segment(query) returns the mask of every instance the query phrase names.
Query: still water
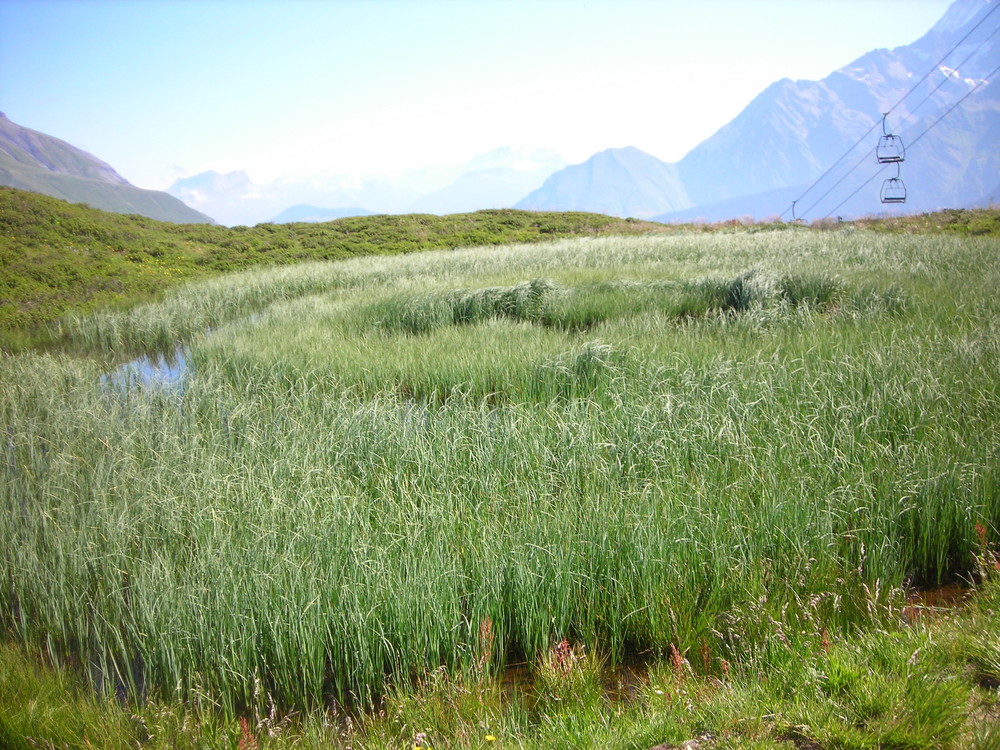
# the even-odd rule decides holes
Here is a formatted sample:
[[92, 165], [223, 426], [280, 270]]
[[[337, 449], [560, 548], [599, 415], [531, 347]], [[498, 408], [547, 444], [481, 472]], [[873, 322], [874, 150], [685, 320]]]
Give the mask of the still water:
[[187, 350], [179, 345], [171, 352], [148, 355], [144, 355], [120, 365], [110, 372], [102, 376], [101, 383], [105, 387], [118, 392], [125, 392], [137, 386], [157, 386], [171, 388], [180, 388], [187, 373]]

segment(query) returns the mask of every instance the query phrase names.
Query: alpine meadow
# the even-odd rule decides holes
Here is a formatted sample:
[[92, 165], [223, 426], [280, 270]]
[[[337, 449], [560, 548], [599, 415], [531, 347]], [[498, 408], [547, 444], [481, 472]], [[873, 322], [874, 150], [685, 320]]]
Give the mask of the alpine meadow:
[[[1000, 571], [1000, 246], [994, 209], [884, 223], [730, 225], [549, 239], [442, 249], [260, 265], [177, 280], [157, 299], [144, 292], [60, 314], [0, 359], [0, 592], [5, 640], [0, 657], [0, 739], [13, 747], [278, 748], [681, 747], [995, 748], [1000, 741]], [[173, 364], [168, 377], [127, 359], [144, 353]], [[201, 228], [228, 243], [258, 229]], [[160, 225], [128, 229], [137, 247]]]

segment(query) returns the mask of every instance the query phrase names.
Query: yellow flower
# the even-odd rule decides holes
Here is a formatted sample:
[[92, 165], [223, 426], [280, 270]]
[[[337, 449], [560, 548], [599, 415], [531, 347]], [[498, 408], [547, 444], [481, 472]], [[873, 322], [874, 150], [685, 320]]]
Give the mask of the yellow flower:
[[485, 740], [488, 742], [495, 742], [497, 738], [493, 735], [491, 734], [485, 736]]

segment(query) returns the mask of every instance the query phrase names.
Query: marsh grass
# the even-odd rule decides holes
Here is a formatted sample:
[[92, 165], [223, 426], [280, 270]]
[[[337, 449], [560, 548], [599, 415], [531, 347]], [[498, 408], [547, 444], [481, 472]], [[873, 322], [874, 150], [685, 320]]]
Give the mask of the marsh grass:
[[273, 304], [314, 293], [383, 292], [413, 297], [435, 289], [446, 295], [474, 280], [493, 286], [517, 285], [527, 279], [546, 279], [571, 286], [620, 280], [661, 281], [691, 281], [712, 276], [725, 280], [745, 274], [748, 269], [793, 280], [802, 277], [833, 284], [840, 275], [849, 275], [856, 289], [868, 285], [874, 289], [903, 288], [901, 281], [918, 288], [928, 281], [927, 268], [946, 274], [974, 276], [982, 271], [961, 248], [968, 243], [989, 248], [991, 240], [958, 241], [947, 237], [904, 238], [864, 233], [813, 233], [789, 230], [752, 234], [674, 235], [639, 238], [612, 237], [557, 241], [534, 246], [520, 245], [462, 249], [390, 257], [362, 257], [335, 263], [307, 262], [291, 266], [232, 273], [170, 289], [162, 302], [84, 315], [72, 313], [57, 322], [57, 332], [70, 346], [113, 354], [171, 350], [176, 344], [232, 321], [244, 320]]
[[[985, 545], [996, 545], [1000, 520], [997, 486], [998, 363], [995, 242], [789, 233], [771, 235], [604, 239], [297, 267], [225, 278], [181, 289], [160, 306], [75, 320], [72, 340], [113, 354], [186, 338], [192, 369], [181, 390], [141, 383], [121, 393], [100, 387], [101, 365], [71, 356], [27, 354], [0, 358], [2, 582], [9, 629], [59, 662], [74, 662], [106, 691], [181, 699], [228, 716], [340, 704], [376, 707], [384, 694], [408, 689], [442, 664], [453, 674], [491, 673], [511, 655], [532, 660], [564, 639], [617, 660], [634, 651], [685, 653], [692, 668], [721, 679], [721, 664], [781, 661], [785, 640], [844, 636], [896, 620], [906, 586], [940, 583], [975, 571]], [[928, 707], [957, 699], [947, 686], [926, 697]], [[488, 620], [495, 646], [484, 660], [480, 627]]]

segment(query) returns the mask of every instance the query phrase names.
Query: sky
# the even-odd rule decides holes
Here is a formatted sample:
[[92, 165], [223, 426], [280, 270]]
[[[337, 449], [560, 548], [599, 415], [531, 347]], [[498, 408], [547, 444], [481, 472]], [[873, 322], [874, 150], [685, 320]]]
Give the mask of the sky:
[[731, 120], [762, 90], [779, 78], [820, 79], [872, 49], [910, 44], [924, 34], [947, 11], [949, 0], [0, 0], [0, 111], [17, 124], [58, 137], [103, 159], [136, 186], [163, 190], [177, 179], [206, 171], [245, 171], [258, 184], [281, 178], [340, 175], [358, 179], [385, 176], [428, 165], [456, 165], [505, 145], [550, 148], [574, 164], [605, 148], [634, 146], [671, 163]]

